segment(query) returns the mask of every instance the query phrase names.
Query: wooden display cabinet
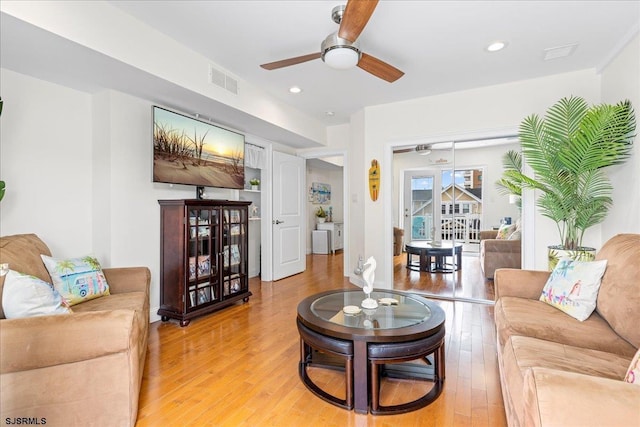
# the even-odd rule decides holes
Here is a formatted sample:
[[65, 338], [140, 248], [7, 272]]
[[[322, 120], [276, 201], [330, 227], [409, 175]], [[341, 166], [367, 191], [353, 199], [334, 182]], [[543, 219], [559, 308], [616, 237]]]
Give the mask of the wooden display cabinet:
[[248, 288], [248, 206], [251, 202], [241, 201], [211, 200], [158, 200], [161, 208], [160, 244], [161, 252], [160, 275], [160, 306], [158, 313], [163, 321], [167, 321], [171, 318], [178, 319], [182, 327], [187, 326], [192, 318], [213, 312], [230, 305], [239, 300], [247, 302], [252, 294]]

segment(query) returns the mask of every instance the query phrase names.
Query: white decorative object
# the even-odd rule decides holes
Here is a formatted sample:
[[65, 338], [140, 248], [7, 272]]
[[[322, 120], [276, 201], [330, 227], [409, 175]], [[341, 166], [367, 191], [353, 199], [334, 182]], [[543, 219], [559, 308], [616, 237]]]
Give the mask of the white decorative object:
[[361, 305], [365, 308], [374, 309], [378, 307], [378, 303], [369, 296], [373, 290], [373, 285], [375, 276], [376, 262], [372, 256], [367, 259], [367, 261], [364, 266], [364, 270], [362, 276], [365, 282], [363, 289], [364, 293], [366, 294], [367, 298], [362, 301]]

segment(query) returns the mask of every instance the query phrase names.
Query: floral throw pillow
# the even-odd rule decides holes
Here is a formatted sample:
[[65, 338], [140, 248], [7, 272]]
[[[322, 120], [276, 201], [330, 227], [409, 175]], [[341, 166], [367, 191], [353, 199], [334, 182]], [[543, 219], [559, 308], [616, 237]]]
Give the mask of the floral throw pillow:
[[504, 224], [502, 225], [501, 225], [496, 236], [496, 239], [503, 240], [505, 240], [509, 238], [516, 229], [516, 224]]
[[587, 262], [564, 258], [556, 265], [543, 289], [540, 300], [550, 304], [580, 321], [586, 320], [595, 309], [597, 297], [602, 277], [606, 268], [607, 261], [605, 260]]
[[624, 381], [633, 384], [640, 385], [640, 348], [636, 353], [627, 371]]
[[65, 300], [50, 284], [36, 277], [9, 270], [5, 278], [2, 296], [2, 304], [3, 310], [7, 319], [59, 314], [66, 314], [72, 312]]
[[109, 286], [103, 273], [100, 264], [95, 257], [89, 256], [67, 259], [57, 259], [43, 255], [40, 255], [52, 279], [54, 287], [65, 299], [71, 306], [79, 303], [105, 295], [109, 295]]

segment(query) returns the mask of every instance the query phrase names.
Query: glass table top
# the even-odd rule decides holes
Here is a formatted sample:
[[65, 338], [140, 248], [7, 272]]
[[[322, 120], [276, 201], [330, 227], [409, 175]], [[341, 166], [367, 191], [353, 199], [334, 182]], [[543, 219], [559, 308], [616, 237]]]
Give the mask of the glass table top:
[[432, 315], [431, 309], [421, 298], [389, 291], [375, 290], [371, 293], [371, 298], [378, 302], [378, 307], [374, 309], [366, 309], [360, 305], [366, 297], [363, 291], [358, 290], [332, 293], [322, 296], [313, 301], [310, 307], [312, 313], [319, 318], [339, 325], [353, 328], [374, 329], [382, 330], [400, 328], [411, 326], [427, 321]]

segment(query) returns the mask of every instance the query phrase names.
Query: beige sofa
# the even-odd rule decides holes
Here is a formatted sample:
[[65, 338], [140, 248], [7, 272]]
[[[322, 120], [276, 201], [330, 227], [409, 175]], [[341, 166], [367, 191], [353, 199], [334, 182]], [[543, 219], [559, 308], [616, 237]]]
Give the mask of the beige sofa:
[[506, 269], [497, 269], [495, 277], [496, 294], [495, 319], [497, 333], [499, 366], [503, 396], [509, 426], [640, 426], [640, 386], [623, 382], [627, 369], [640, 344], [640, 234], [621, 234], [610, 239], [597, 254], [597, 259], [607, 259], [607, 265], [598, 294], [596, 311], [587, 319], [581, 322], [538, 299], [550, 272]]
[[500, 268], [521, 268], [521, 239], [514, 240], [496, 239], [498, 230], [484, 230], [480, 232], [480, 262], [481, 268], [486, 278], [490, 279], [494, 278], [495, 271]]
[[[35, 418], [46, 421], [47, 426], [132, 426], [136, 423], [139, 393], [146, 355], [149, 320], [149, 294], [150, 272], [146, 267], [103, 269], [112, 294], [72, 306], [73, 314], [53, 315], [26, 318], [6, 319], [0, 309], [0, 419]], [[39, 255], [51, 255], [47, 246], [34, 234], [0, 237], [0, 263], [9, 263], [10, 269], [35, 276], [50, 283], [51, 279]], [[0, 281], [0, 299], [4, 280]]]

